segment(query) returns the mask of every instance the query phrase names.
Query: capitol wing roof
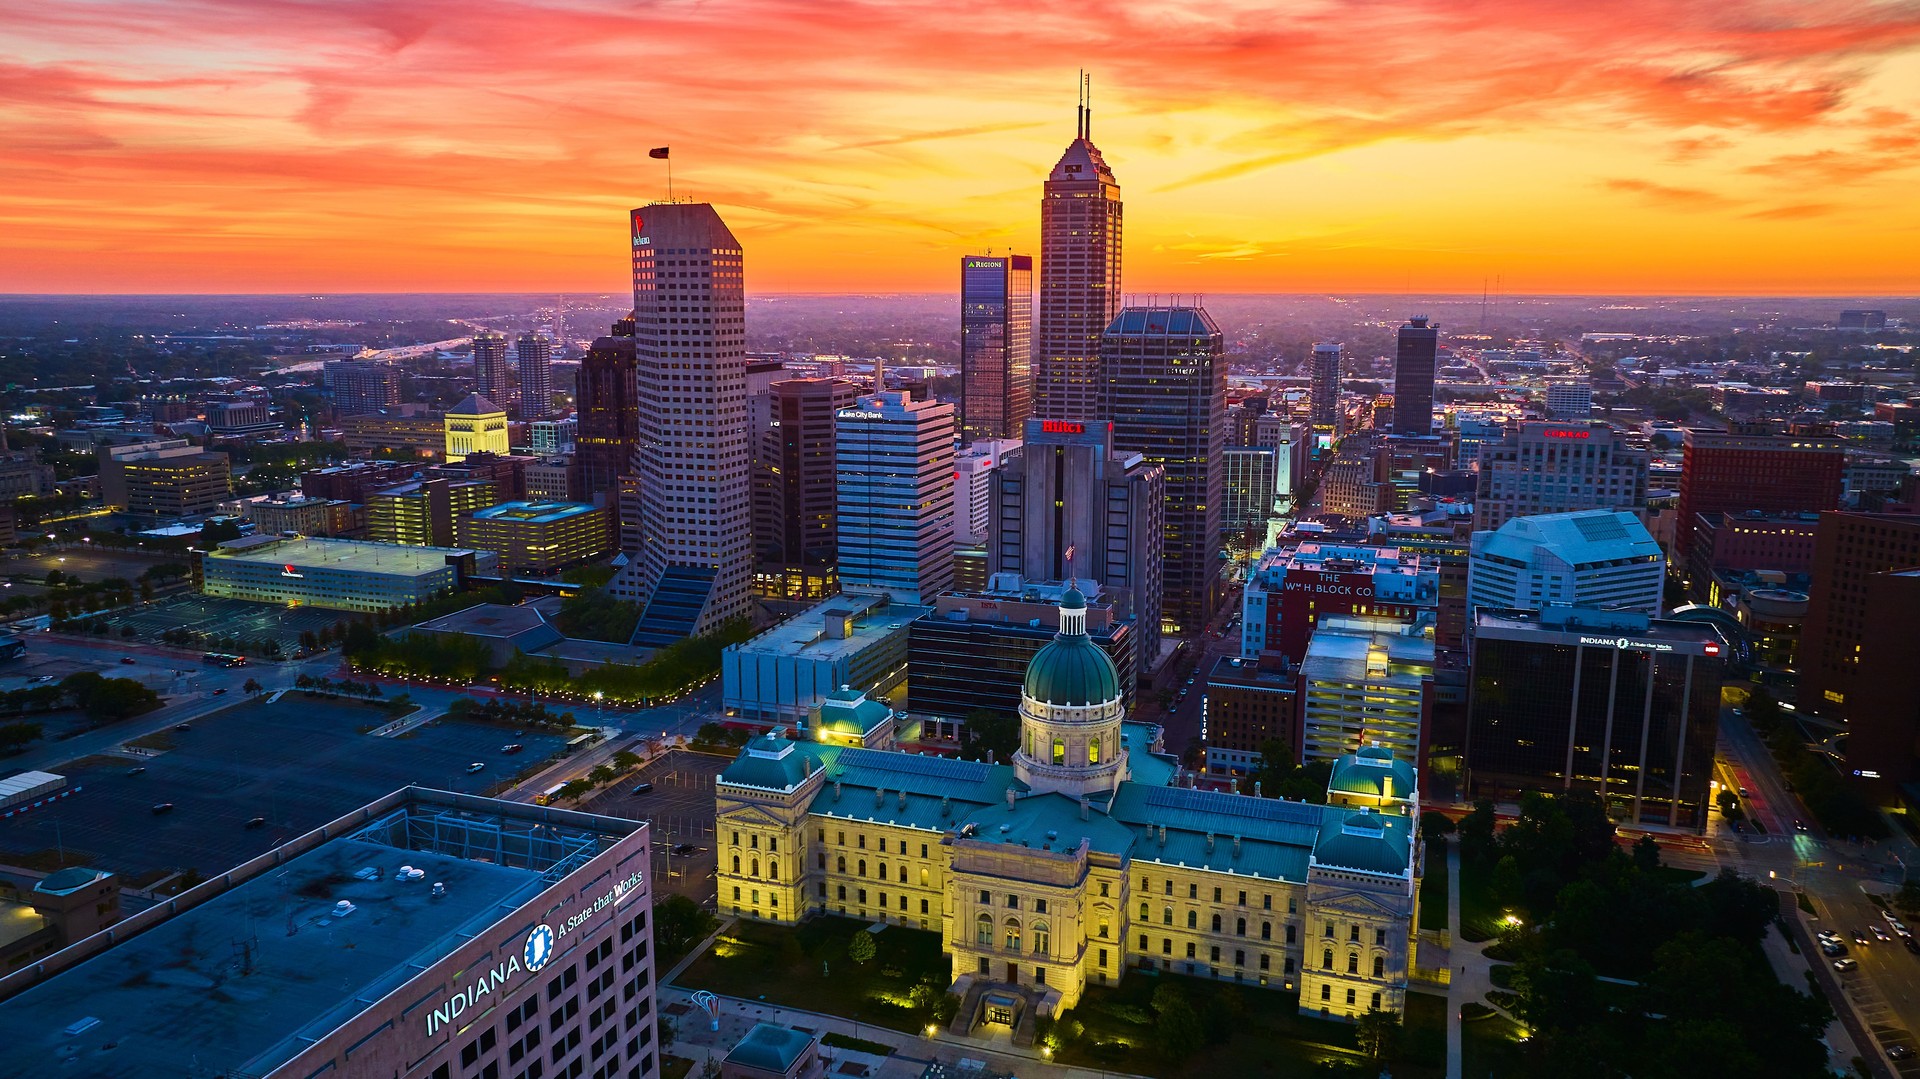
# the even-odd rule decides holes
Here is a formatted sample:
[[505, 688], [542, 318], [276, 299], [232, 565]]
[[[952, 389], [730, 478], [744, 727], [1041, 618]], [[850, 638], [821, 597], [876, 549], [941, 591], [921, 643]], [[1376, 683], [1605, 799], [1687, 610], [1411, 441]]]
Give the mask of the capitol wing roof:
[[[1315, 804], [1179, 788], [1123, 783], [1113, 800], [1112, 817], [1134, 828], [1140, 836], [1134, 849], [1133, 858], [1267, 879], [1301, 882], [1306, 879], [1308, 863], [1326, 807]], [[1164, 844], [1157, 833], [1162, 826], [1168, 830]]]
[[1314, 850], [1314, 864], [1319, 866], [1398, 876], [1407, 872], [1410, 864], [1411, 822], [1406, 817], [1370, 812], [1343, 813], [1335, 809], [1326, 814]]
[[1369, 797], [1400, 799], [1411, 799], [1415, 791], [1415, 773], [1411, 762], [1397, 758], [1386, 748], [1371, 746], [1340, 758], [1333, 765], [1328, 786], [1329, 791]]
[[962, 828], [972, 827], [971, 839], [1059, 852], [1073, 852], [1084, 838], [1093, 850], [1115, 855], [1125, 855], [1136, 842], [1135, 832], [1096, 809], [1089, 809], [1086, 819], [1082, 819], [1078, 801], [1063, 794], [1050, 793], [1018, 799], [1012, 808], [1004, 804], [985, 806], [962, 820]]

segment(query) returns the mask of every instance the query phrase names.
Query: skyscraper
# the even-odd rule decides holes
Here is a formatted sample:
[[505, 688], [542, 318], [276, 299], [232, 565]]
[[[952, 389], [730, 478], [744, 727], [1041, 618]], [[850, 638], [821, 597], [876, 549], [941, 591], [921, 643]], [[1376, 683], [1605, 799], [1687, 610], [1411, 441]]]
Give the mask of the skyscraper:
[[550, 415], [552, 410], [552, 389], [551, 364], [554, 348], [553, 340], [541, 333], [525, 333], [516, 339], [516, 360], [520, 400], [518, 416], [523, 420], [541, 420]]
[[1090, 108], [1079, 108], [1077, 134], [1043, 185], [1041, 283], [1035, 339], [1034, 414], [1042, 419], [1096, 421], [1107, 416], [1101, 399], [1100, 348], [1102, 333], [1121, 306], [1122, 207], [1119, 184], [1090, 137]]
[[1394, 400], [1393, 433], [1426, 435], [1432, 433], [1433, 386], [1437, 362], [1438, 326], [1430, 326], [1426, 316], [1413, 316], [1398, 332], [1394, 377]]
[[580, 368], [577, 390], [577, 458], [582, 498], [612, 504], [620, 476], [626, 471], [638, 439], [637, 362], [634, 337], [628, 335], [596, 338]]
[[1140, 454], [1165, 469], [1166, 515], [1163, 621], [1177, 634], [1197, 633], [1212, 619], [1219, 581], [1224, 491], [1225, 399], [1224, 336], [1205, 310], [1197, 307], [1127, 307], [1107, 326], [1100, 349], [1115, 450]]
[[859, 387], [843, 378], [813, 378], [776, 381], [770, 387], [770, 420], [759, 455], [764, 467], [755, 492], [754, 536], [758, 561], [771, 567], [810, 567], [820, 572], [835, 566], [837, 535], [836, 413], [856, 405]]
[[962, 259], [962, 389], [960, 428], [968, 440], [1018, 437], [1032, 406], [1033, 388], [1032, 345], [1032, 257], [1012, 254], [1004, 257], [967, 256]]
[[1500, 441], [1482, 444], [1476, 465], [1475, 530], [1491, 531], [1515, 517], [1596, 509], [1644, 513], [1647, 499], [1649, 454], [1645, 446], [1632, 444], [1618, 430], [1603, 422], [1550, 423], [1528, 421], [1505, 433]]
[[1099, 598], [1115, 606], [1117, 618], [1136, 620], [1138, 674], [1147, 675], [1159, 657], [1164, 596], [1163, 561], [1166, 502], [1165, 470], [1139, 453], [1115, 453], [1111, 425], [1029, 419], [1022, 445], [1005, 452], [993, 474], [992, 508], [986, 538], [990, 573], [1018, 573], [1026, 582], [1091, 581], [1099, 586]]
[[489, 330], [475, 332], [472, 343], [476, 377], [476, 391], [480, 396], [496, 402], [507, 402], [512, 395], [507, 354], [507, 339], [503, 334]]
[[952, 405], [931, 400], [915, 401], [907, 391], [887, 391], [860, 397], [852, 408], [842, 410], [836, 415], [837, 541], [840, 584], [849, 591], [886, 591], [900, 601], [926, 603], [951, 586], [953, 575], [954, 418]]
[[1681, 566], [1688, 566], [1697, 515], [1723, 511], [1821, 512], [1839, 508], [1846, 465], [1844, 443], [1832, 435], [1779, 435], [1759, 428], [1743, 429], [1738, 424], [1732, 432], [1689, 428], [1684, 435], [1675, 544]]
[[744, 342], [743, 251], [710, 203], [671, 203], [631, 211], [638, 418], [638, 441], [631, 462], [637, 505], [623, 505], [621, 518], [637, 522], [638, 548], [607, 590], [645, 605], [632, 643], [656, 645], [714, 630], [726, 621], [751, 614], [752, 537], [749, 481], [750, 439]]
[[1339, 399], [1344, 352], [1343, 343], [1316, 343], [1313, 348], [1310, 369], [1310, 422], [1314, 427], [1337, 431], [1340, 416]]

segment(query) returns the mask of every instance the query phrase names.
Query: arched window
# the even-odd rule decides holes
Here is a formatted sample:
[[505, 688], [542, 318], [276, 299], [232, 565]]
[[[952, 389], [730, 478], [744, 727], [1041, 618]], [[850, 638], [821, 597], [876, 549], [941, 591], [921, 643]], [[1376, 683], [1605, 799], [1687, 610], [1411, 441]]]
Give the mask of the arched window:
[[1031, 930], [1032, 944], [1032, 951], [1039, 956], [1050, 952], [1050, 937], [1049, 926], [1045, 921], [1035, 923]]
[[868, 869], [866, 859], [860, 859], [857, 864], [858, 874], [864, 878], [868, 875]]
[[1098, 765], [1100, 762], [1100, 744], [1098, 736], [1088, 741], [1088, 765]]
[[1102, 917], [1099, 922], [1099, 937], [1105, 939], [1110, 937], [1111, 923], [1108, 918]]
[[769, 860], [768, 867], [768, 878], [774, 880], [778, 880], [778, 868], [777, 864]]
[[888, 879], [888, 872], [884, 862], [880, 862], [877, 867], [878, 871], [877, 875], [880, 880], [884, 882]]
[[1331, 970], [1333, 967], [1333, 954], [1329, 948], [1323, 951], [1323, 969]]
[[1066, 757], [1065, 742], [1061, 739], [1055, 738], [1052, 743], [1052, 764], [1064, 766]]
[[904, 864], [898, 867], [898, 881], [902, 883], [907, 883], [907, 868]]
[[1190, 910], [1187, 913], [1187, 928], [1197, 928], [1197, 912]]
[[757, 878], [760, 874], [760, 864], [757, 857], [752, 859], [750, 864], [751, 868], [751, 875]]
[[1246, 936], [1246, 921], [1243, 917], [1236, 920], [1236, 936]]
[[1384, 958], [1376, 956], [1373, 961], [1373, 965], [1372, 976], [1377, 979], [1384, 977]]
[[1215, 913], [1211, 919], [1211, 930], [1216, 933], [1221, 931], [1222, 925], [1221, 915]]
[[1018, 919], [1008, 918], [1004, 924], [1005, 940], [1005, 946], [1007, 950], [1015, 952], [1021, 951], [1021, 927]]
[[741, 860], [738, 854], [732, 856], [732, 872], [737, 875], [741, 872]]
[[1170, 906], [1163, 907], [1163, 925], [1173, 925], [1173, 912]]
[[845, 874], [847, 871], [847, 864], [845, 856], [837, 856], [837, 862], [836, 869], [838, 873]]
[[1358, 974], [1358, 962], [1359, 958], [1358, 953], [1350, 953], [1348, 957], [1347, 970], [1348, 974]]
[[991, 916], [982, 912], [976, 919], [976, 944], [985, 947], [990, 947], [993, 939], [993, 925]]
[[1139, 920], [1143, 923], [1150, 921], [1150, 909], [1149, 904], [1143, 901], [1140, 906]]

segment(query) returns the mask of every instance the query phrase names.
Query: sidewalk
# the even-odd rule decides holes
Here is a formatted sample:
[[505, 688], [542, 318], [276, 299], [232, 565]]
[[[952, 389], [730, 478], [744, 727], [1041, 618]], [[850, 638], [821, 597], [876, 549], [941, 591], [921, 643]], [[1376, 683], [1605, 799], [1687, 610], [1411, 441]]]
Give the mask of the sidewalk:
[[[1448, 987], [1447, 1048], [1446, 1071], [1447, 1079], [1463, 1079], [1463, 1038], [1461, 1026], [1461, 1010], [1467, 1002], [1480, 999], [1490, 986], [1484, 960], [1478, 946], [1466, 942], [1460, 935], [1460, 861], [1457, 837], [1451, 834], [1447, 837], [1448, 893], [1448, 930], [1452, 946], [1448, 957], [1454, 969]], [[1471, 961], [1463, 963], [1451, 961], [1470, 957]]]
[[[1763, 951], [1778, 980], [1784, 985], [1795, 987], [1805, 983], [1805, 975], [1810, 971], [1812, 964], [1806, 952], [1796, 954], [1776, 926], [1769, 926], [1762, 943]], [[1850, 1031], [1836, 1010], [1836, 1019], [1826, 1027], [1825, 1036], [1830, 1047], [1828, 1064], [1836, 1071], [1844, 1073], [1855, 1055], [1863, 1055], [1855, 1044]]]

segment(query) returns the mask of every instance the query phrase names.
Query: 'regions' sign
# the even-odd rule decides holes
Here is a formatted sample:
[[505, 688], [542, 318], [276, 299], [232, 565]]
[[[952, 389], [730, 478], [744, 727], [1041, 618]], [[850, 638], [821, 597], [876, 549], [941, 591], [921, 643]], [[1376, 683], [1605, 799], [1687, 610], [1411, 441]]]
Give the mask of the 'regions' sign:
[[635, 872], [561, 922], [557, 929], [546, 924], [536, 925], [524, 940], [521, 952], [478, 974], [471, 982], [460, 987], [445, 1002], [428, 1013], [425, 1027], [429, 1036], [467, 1011], [484, 1008], [487, 997], [505, 991], [518, 975], [536, 973], [543, 969], [559, 949], [559, 941], [567, 935], [579, 931], [596, 915], [613, 906], [630, 891], [643, 885], [643, 873]]

